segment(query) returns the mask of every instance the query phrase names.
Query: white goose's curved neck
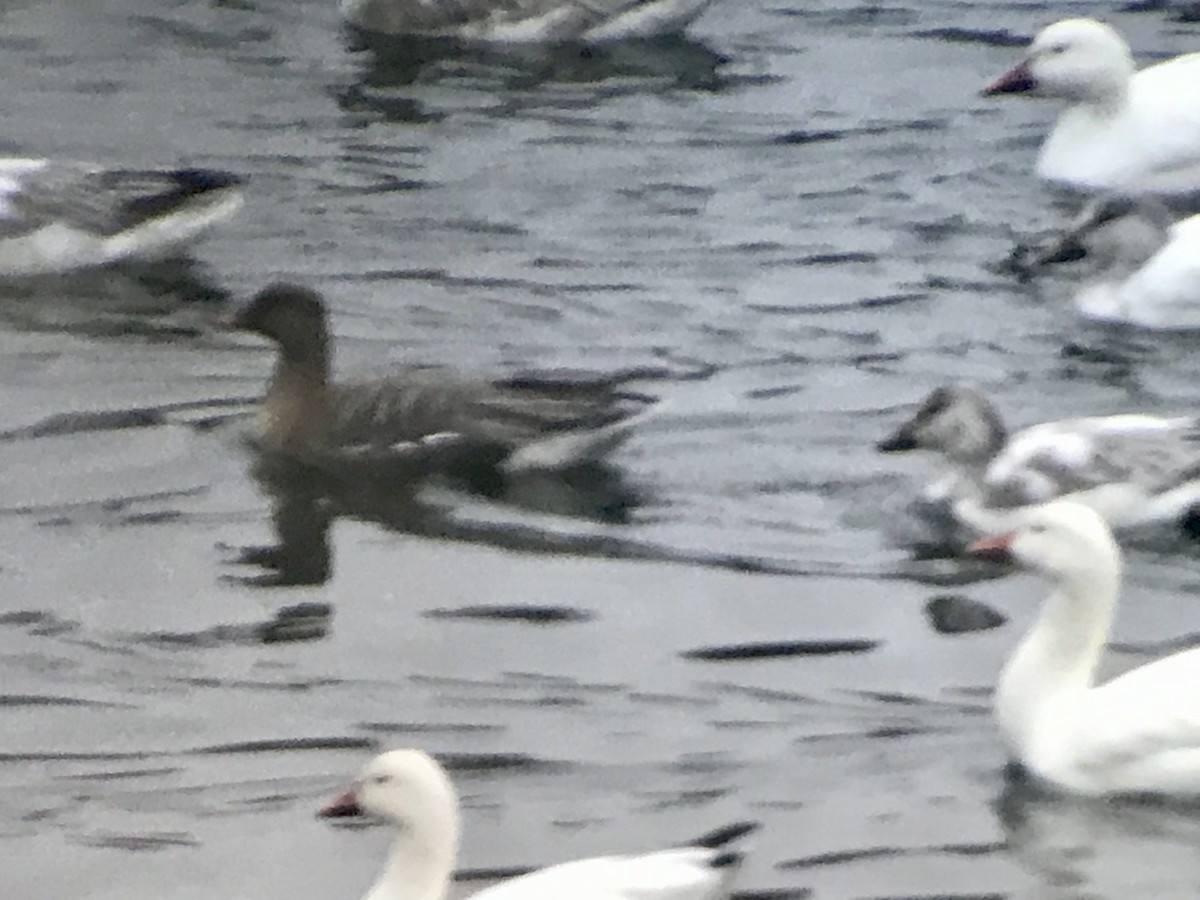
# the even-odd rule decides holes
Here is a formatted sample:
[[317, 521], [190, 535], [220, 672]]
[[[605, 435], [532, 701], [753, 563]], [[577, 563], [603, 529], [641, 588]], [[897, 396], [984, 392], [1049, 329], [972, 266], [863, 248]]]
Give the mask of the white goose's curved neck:
[[1105, 90], [1098, 92], [1092, 99], [1092, 110], [1094, 115], [1101, 118], [1114, 118], [1125, 110], [1128, 104], [1128, 95], [1129, 91], [1127, 83], [1117, 85], [1111, 85]]
[[1009, 743], [1020, 747], [1034, 729], [1039, 729], [1041, 713], [1071, 694], [1084, 692], [1093, 687], [1096, 669], [1109, 631], [1119, 586], [1120, 562], [1115, 557], [1096, 559], [1059, 583], [1045, 601], [1035, 622], [1005, 666], [997, 691], [996, 704], [1001, 726]]
[[442, 900], [446, 896], [456, 858], [458, 837], [456, 815], [447, 819], [421, 822], [420, 830], [404, 826], [395, 840], [384, 868], [363, 900]]

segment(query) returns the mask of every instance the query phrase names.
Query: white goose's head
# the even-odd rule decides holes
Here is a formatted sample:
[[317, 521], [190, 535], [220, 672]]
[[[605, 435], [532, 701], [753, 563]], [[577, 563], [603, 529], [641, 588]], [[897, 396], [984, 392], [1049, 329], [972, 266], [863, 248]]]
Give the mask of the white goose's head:
[[428, 828], [448, 825], [457, 833], [457, 797], [454, 787], [442, 766], [426, 752], [414, 749], [400, 749], [384, 753], [371, 760], [363, 769], [354, 787], [329, 804], [318, 813], [323, 817], [332, 818], [369, 815], [379, 818], [405, 832], [420, 832]]
[[366, 765], [354, 787], [319, 811], [322, 817], [373, 816], [383, 820], [394, 829], [395, 837], [388, 861], [368, 896], [377, 900], [440, 900], [445, 896], [457, 853], [458, 831], [458, 804], [456, 792], [446, 772], [434, 758], [419, 749], [400, 749], [381, 754]]
[[1080, 18], [1059, 21], [1045, 28], [1034, 38], [1024, 59], [988, 84], [982, 92], [986, 96], [1014, 93], [1025, 93], [1077, 102], [1086, 101], [1103, 102], [1122, 96], [1136, 68], [1128, 44], [1112, 27], [1092, 19]]
[[1082, 504], [1065, 499], [1030, 508], [1022, 515], [1016, 528], [1011, 532], [975, 541], [967, 548], [974, 554], [989, 558], [1013, 561], [1055, 582], [1071, 581], [1090, 578], [1119, 569], [1120, 552], [1107, 524], [1097, 512]]

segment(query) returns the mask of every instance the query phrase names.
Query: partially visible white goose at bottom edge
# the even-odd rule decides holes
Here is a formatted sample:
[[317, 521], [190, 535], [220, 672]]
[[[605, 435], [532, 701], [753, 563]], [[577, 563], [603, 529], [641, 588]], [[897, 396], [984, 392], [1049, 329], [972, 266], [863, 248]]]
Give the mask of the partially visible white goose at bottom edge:
[[341, 14], [349, 24], [364, 31], [387, 35], [417, 35], [499, 43], [522, 43], [580, 41], [588, 43], [651, 37], [681, 32], [705, 10], [712, 0], [341, 0]]
[[1098, 321], [1128, 324], [1148, 329], [1177, 330], [1200, 328], [1200, 214], [1177, 220], [1166, 206], [1152, 199], [1109, 194], [1089, 202], [1070, 226], [1034, 251], [1025, 266], [1032, 274], [1049, 264], [1082, 258], [1088, 273], [1074, 296], [1074, 305], [1083, 316]]
[[1053, 587], [1031, 627], [1003, 668], [994, 698], [994, 714], [1009, 755], [1040, 780], [1067, 792], [1095, 796], [1152, 794], [1196, 798], [1200, 788], [1200, 649], [1186, 650], [1136, 668], [1097, 686], [1096, 671], [1108, 636], [1120, 584], [1122, 555], [1104, 521], [1091, 509], [1065, 499], [1025, 510], [1011, 532], [977, 541], [968, 549], [977, 554], [1010, 559], [1051, 581]]
[[[368, 815], [379, 817], [397, 830], [387, 864], [362, 900], [442, 900], [446, 895], [456, 858], [459, 830], [458, 798], [448, 774], [434, 758], [419, 749], [401, 749], [383, 753], [365, 765], [355, 787], [323, 808], [319, 815], [329, 818]], [[741, 862], [742, 854], [724, 848], [757, 826], [741, 822], [713, 833], [696, 845], [633, 856], [598, 857], [554, 865], [498, 884], [471, 895], [476, 900], [723, 900], [729, 895], [730, 883]]]
[[241, 179], [229, 173], [209, 169], [140, 170], [105, 167], [84, 163], [21, 158], [0, 158], [0, 277], [15, 277], [67, 272], [103, 266], [122, 261], [152, 261], [178, 253], [220, 221], [232, 215], [242, 206]]
[[1128, 43], [1110, 26], [1092, 19], [1074, 18], [1050, 24], [1034, 38], [1024, 59], [983, 88], [984, 95], [1019, 94], [1063, 100], [1068, 104], [1039, 151], [1037, 173], [1042, 179], [1081, 190], [1173, 194], [1200, 191], [1200, 53], [1191, 53], [1136, 70]]
[[1009, 434], [992, 404], [979, 392], [963, 386], [943, 386], [932, 392], [915, 414], [876, 446], [880, 452], [930, 451], [943, 457], [950, 471], [923, 491], [926, 502], [947, 505], [958, 522], [977, 532], [1003, 531], [1019, 520], [1025, 508], [1066, 496], [1094, 510], [1116, 529], [1179, 523], [1200, 504], [1200, 418], [1191, 416], [1163, 417], [1135, 413], [1067, 419], [1034, 425]]

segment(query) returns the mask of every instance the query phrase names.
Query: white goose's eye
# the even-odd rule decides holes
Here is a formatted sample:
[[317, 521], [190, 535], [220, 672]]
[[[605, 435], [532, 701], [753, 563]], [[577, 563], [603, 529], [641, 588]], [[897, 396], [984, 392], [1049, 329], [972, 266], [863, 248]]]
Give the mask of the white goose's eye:
[[377, 785], [382, 785], [386, 784], [391, 780], [391, 776], [384, 774], [370, 776], [370, 783]]
[[1048, 528], [1043, 524], [1033, 524], [1028, 527], [1027, 531], [1031, 534], [1045, 534]]
[[1068, 45], [1065, 43], [1056, 43], [1048, 46], [1048, 52], [1053, 55], [1063, 54], [1068, 49]]

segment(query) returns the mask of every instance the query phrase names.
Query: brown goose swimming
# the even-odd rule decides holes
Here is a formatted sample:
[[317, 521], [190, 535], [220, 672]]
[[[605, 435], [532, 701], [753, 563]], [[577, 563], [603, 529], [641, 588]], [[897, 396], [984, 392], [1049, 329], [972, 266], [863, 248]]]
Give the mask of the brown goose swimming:
[[563, 470], [599, 461], [628, 437], [634, 427], [654, 412], [647, 397], [621, 389], [628, 375], [588, 379], [524, 376], [505, 379], [463, 378], [441, 369], [406, 367], [374, 380], [334, 383], [331, 377], [331, 349], [323, 299], [314, 290], [296, 284], [278, 283], [266, 287], [232, 315], [231, 325], [265, 336], [279, 347], [275, 369], [259, 412], [260, 433], [255, 441], [262, 449], [300, 460], [323, 463], [407, 461], [432, 470], [462, 466], [495, 468], [507, 474], [531, 471]]

